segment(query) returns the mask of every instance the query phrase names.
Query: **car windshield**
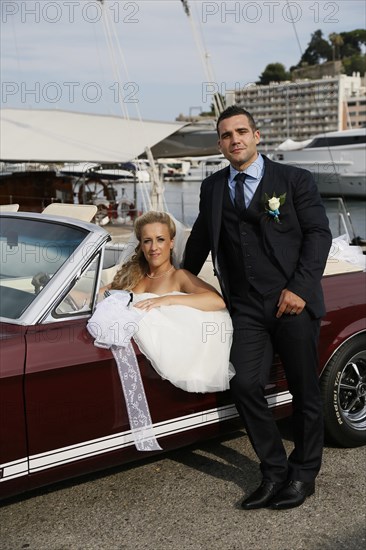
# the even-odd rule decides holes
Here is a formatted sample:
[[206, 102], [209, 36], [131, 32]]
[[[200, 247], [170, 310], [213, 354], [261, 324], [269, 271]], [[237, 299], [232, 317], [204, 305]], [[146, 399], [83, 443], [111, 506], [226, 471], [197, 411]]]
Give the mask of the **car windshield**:
[[86, 230], [48, 221], [16, 218], [0, 216], [0, 316], [15, 319], [19, 318], [53, 276], [67, 260], [84, 239], [86, 235]]

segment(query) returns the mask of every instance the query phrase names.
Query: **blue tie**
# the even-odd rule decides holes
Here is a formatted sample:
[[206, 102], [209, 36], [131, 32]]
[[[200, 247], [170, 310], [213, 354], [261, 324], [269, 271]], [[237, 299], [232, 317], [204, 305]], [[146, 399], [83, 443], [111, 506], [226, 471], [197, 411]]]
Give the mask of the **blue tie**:
[[244, 197], [244, 191], [243, 187], [245, 182], [246, 177], [245, 173], [242, 172], [237, 174], [234, 178], [236, 182], [235, 187], [235, 206], [239, 214], [240, 214], [244, 213], [245, 209], [246, 209]]

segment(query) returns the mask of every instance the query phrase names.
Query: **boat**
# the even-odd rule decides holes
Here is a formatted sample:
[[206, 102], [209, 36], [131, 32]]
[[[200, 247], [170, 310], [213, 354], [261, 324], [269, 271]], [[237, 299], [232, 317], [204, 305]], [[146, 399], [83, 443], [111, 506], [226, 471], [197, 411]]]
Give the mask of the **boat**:
[[164, 158], [162, 159], [157, 159], [157, 165], [162, 176], [165, 181], [183, 180], [190, 170], [191, 164], [189, 160], [178, 159], [172, 158]]
[[208, 156], [173, 158], [161, 158], [156, 161], [164, 181], [182, 181], [186, 182], [191, 181], [201, 181], [213, 173], [228, 165], [230, 163], [221, 155], [210, 155]]
[[229, 161], [221, 154], [219, 155], [212, 155], [200, 157], [191, 157], [188, 159], [191, 165], [189, 171], [184, 177], [184, 181], [201, 181], [215, 172], [229, 165]]
[[189, 123], [185, 125], [156, 144], [151, 148], [154, 158], [174, 158], [199, 156], [218, 155], [217, 134], [214, 120], [210, 119], [206, 121], [200, 121]]
[[[115, 184], [135, 183], [143, 185], [147, 184], [155, 189], [148, 167], [153, 165], [154, 160], [138, 160], [139, 156], [182, 126], [182, 123], [155, 122], [104, 115], [97, 115], [56, 110], [0, 109], [0, 157], [2, 173], [0, 179], [0, 204], [19, 203], [32, 211], [39, 211], [52, 202], [72, 202], [77, 199], [84, 204], [95, 203], [100, 211], [99, 220], [119, 220], [133, 217], [137, 214], [136, 191], [132, 200], [126, 196], [118, 197]], [[37, 171], [24, 172], [24, 167], [31, 163], [23, 159], [32, 159], [31, 165], [38, 166]], [[144, 209], [150, 209], [153, 205], [144, 198]], [[49, 169], [50, 164], [55, 170]]]
[[273, 153], [272, 158], [275, 161], [297, 166], [312, 171], [322, 196], [340, 196], [366, 199], [366, 128], [337, 131], [318, 134], [311, 139], [304, 142], [298, 142], [291, 140], [287, 140], [280, 144]]

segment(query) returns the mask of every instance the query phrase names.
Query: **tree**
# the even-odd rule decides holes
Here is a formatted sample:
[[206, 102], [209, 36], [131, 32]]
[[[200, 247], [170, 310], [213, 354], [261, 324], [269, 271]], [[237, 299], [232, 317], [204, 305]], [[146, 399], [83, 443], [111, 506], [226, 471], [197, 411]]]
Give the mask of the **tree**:
[[260, 76], [259, 84], [267, 85], [271, 82], [277, 82], [289, 80], [291, 79], [289, 72], [287, 72], [284, 65], [280, 63], [272, 63], [268, 64], [263, 72]]
[[366, 70], [366, 55], [362, 53], [362, 46], [366, 44], [366, 30], [362, 29], [357, 29], [353, 31], [340, 33], [343, 42], [340, 46], [340, 55], [344, 69], [346, 74], [350, 76], [355, 72], [358, 72], [364, 74]]
[[366, 44], [366, 30], [362, 29], [357, 29], [353, 31], [340, 33], [343, 41], [343, 44], [340, 49], [340, 54], [341, 58], [350, 57], [354, 55], [358, 55], [362, 53], [362, 48], [361, 46]]
[[332, 47], [323, 37], [323, 32], [319, 29], [312, 34], [311, 39], [306, 50], [305, 51], [302, 56], [298, 66], [302, 66], [303, 64], [314, 65], [319, 64], [324, 61], [332, 61]]
[[342, 45], [343, 47], [344, 41], [341, 35], [336, 33], [332, 33], [329, 35], [329, 39], [332, 45], [333, 55], [333, 61], [337, 60], [335, 59], [340, 59], [340, 49]]
[[358, 72], [362, 75], [366, 73], [366, 55], [361, 55], [356, 54], [346, 58], [343, 58], [342, 62], [346, 75], [351, 76], [354, 72]]

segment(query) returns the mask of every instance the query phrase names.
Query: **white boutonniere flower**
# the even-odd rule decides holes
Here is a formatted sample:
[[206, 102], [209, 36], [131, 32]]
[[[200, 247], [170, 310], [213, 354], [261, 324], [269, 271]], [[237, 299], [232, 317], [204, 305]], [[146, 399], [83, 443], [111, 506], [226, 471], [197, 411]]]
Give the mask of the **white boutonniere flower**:
[[271, 198], [265, 193], [264, 199], [266, 212], [278, 223], [281, 223], [279, 219], [280, 213], [280, 207], [285, 203], [286, 197], [286, 193], [282, 194], [278, 198], [274, 192], [273, 196]]

